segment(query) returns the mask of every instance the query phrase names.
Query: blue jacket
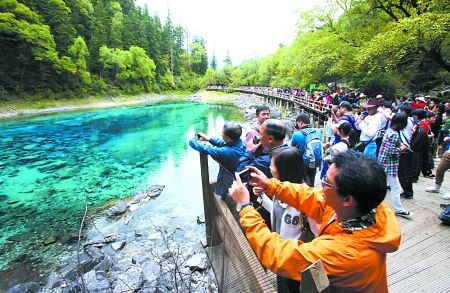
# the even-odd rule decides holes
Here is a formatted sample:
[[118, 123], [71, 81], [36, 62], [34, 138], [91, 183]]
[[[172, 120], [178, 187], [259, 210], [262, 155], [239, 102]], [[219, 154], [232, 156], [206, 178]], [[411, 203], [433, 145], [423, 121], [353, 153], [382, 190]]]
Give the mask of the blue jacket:
[[276, 149], [283, 147], [288, 147], [286, 146], [288, 145], [284, 144], [280, 146], [278, 146], [268, 150], [264, 150], [261, 155], [255, 157], [253, 153], [249, 151], [246, 151], [245, 155], [242, 157], [239, 164], [238, 171], [242, 171], [243, 170], [249, 166], [252, 166], [257, 168], [263, 172], [268, 178], [272, 178], [273, 177], [271, 173], [270, 168], [272, 152]]
[[241, 139], [237, 140], [234, 144], [227, 144], [223, 139], [212, 137], [209, 142], [212, 144], [207, 144], [195, 138], [190, 139], [189, 144], [192, 148], [200, 152], [210, 155], [214, 160], [218, 162], [220, 166], [216, 184], [215, 193], [223, 197], [228, 193], [228, 189], [231, 185], [234, 179], [234, 172], [236, 172], [239, 162], [240, 157], [243, 156], [246, 150], [246, 146]]

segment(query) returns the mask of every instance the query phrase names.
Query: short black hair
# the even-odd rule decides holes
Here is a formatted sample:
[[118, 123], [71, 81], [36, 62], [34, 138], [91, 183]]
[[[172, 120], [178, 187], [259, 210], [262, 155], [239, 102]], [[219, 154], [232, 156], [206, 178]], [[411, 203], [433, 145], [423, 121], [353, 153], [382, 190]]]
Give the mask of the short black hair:
[[409, 116], [411, 116], [412, 110], [412, 108], [410, 104], [400, 104], [398, 107], [398, 109], [404, 112]]
[[335, 178], [336, 189], [337, 193], [343, 196], [350, 195], [355, 199], [358, 211], [361, 215], [365, 215], [380, 204], [384, 200], [387, 191], [386, 176], [384, 169], [375, 159], [353, 150], [347, 150], [349, 151], [339, 153], [334, 157], [333, 162], [335, 166], [339, 171]]
[[269, 119], [264, 122], [265, 128], [265, 134], [266, 134], [273, 137], [276, 141], [283, 141], [286, 135], [286, 127], [279, 120], [273, 119]]
[[418, 119], [421, 120], [425, 118], [426, 118], [426, 111], [424, 109], [420, 108], [418, 109], [417, 109], [413, 111], [412, 110], [412, 115], [415, 116], [417, 116]]
[[306, 172], [306, 168], [303, 162], [303, 159], [298, 148], [289, 146], [276, 149], [272, 152], [272, 159], [273, 159], [278, 172], [278, 179], [281, 181], [288, 181], [292, 183], [302, 183], [306, 182], [309, 186], [309, 178]]
[[299, 114], [298, 115], [296, 118], [296, 122], [299, 122], [300, 121], [306, 124], [310, 124], [310, 117], [308, 113], [304, 112]]
[[429, 118], [435, 117], [437, 115], [433, 112], [426, 112], [426, 117]]
[[259, 105], [256, 109], [256, 116], [258, 116], [262, 110], [263, 111], [268, 110], [270, 113], [270, 108], [268, 106], [264, 105], [260, 106]]
[[399, 131], [403, 129], [407, 126], [408, 118], [407, 114], [402, 112], [399, 112], [394, 115], [391, 120], [391, 128], [395, 130]]
[[240, 137], [242, 133], [242, 128], [239, 124], [232, 122], [225, 122], [223, 128], [223, 133], [230, 138], [235, 141], [237, 141]]

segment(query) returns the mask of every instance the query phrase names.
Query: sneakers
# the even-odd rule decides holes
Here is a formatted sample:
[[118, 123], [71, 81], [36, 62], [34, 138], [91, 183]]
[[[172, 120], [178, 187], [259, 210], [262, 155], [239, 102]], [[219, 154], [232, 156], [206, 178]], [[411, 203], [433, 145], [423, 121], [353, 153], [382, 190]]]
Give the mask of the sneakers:
[[443, 199], [450, 200], [450, 192], [448, 192], [446, 193], [442, 196]]
[[407, 218], [411, 218], [414, 214], [415, 213], [405, 210], [401, 210], [403, 211], [399, 211], [395, 212], [396, 215]]
[[428, 187], [424, 190], [431, 193], [439, 193], [440, 191], [441, 190], [435, 187], [437, 186], [432, 186]]
[[423, 176], [426, 178], [435, 178], [435, 175], [433, 174], [428, 174]]

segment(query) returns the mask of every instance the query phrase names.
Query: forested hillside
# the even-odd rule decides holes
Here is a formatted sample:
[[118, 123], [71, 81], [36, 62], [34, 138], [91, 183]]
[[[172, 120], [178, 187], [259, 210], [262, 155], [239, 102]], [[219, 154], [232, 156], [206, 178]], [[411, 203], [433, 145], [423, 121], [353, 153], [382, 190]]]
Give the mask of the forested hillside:
[[97, 94], [132, 93], [178, 89], [199, 89], [199, 78], [206, 72], [208, 61], [204, 39], [195, 36], [192, 41], [187, 42], [184, 28], [172, 24], [168, 17], [163, 24], [158, 16], [150, 16], [147, 8], [137, 7], [132, 0], [0, 0], [0, 97], [10, 95], [63, 93], [74, 96], [89, 93]]
[[278, 87], [307, 87], [311, 83], [332, 89], [338, 84], [362, 89], [368, 94], [376, 94], [381, 91], [390, 96], [423, 92], [450, 85], [450, 0], [328, 0], [325, 4], [299, 16], [298, 35], [290, 46], [281, 46], [277, 52], [267, 57], [247, 60], [237, 67], [227, 66], [219, 71], [209, 70], [206, 75], [207, 84], [256, 85]]

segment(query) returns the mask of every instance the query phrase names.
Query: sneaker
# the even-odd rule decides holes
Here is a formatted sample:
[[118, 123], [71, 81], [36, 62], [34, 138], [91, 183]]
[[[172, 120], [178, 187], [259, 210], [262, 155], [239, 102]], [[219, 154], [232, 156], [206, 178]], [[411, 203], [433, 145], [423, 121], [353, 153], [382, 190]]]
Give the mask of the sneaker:
[[411, 218], [414, 214], [415, 213], [405, 210], [401, 210], [403, 211], [399, 211], [395, 212], [396, 215], [401, 216], [407, 218]]
[[431, 193], [438, 193], [441, 191], [437, 188], [435, 187], [437, 186], [432, 186], [428, 187], [424, 190]]
[[450, 200], [450, 192], [448, 192], [446, 193], [442, 196], [443, 199]]
[[433, 174], [427, 174], [429, 175], [424, 175], [425, 178], [435, 178], [435, 175]]

